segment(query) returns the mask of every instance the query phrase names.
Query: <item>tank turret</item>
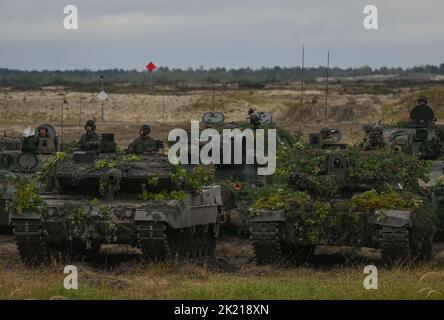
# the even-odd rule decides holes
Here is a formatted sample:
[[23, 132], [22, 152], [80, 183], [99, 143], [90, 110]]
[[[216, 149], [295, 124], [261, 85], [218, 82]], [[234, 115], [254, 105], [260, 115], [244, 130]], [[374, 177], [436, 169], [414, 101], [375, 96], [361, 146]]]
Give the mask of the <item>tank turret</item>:
[[443, 150], [442, 142], [440, 140], [437, 133], [437, 128], [435, 124], [437, 120], [432, 108], [428, 105], [425, 97], [418, 99], [419, 104], [412, 109], [410, 113], [410, 123], [402, 127], [392, 130], [389, 135], [389, 142], [391, 147], [409, 154], [417, 156], [421, 158], [434, 160], [442, 154]]

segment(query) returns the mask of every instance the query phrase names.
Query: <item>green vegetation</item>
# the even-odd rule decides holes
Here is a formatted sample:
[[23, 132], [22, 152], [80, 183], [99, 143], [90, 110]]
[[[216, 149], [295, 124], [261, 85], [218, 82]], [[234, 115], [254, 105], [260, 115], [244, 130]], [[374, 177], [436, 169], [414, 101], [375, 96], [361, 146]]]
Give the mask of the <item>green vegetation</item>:
[[215, 170], [214, 166], [207, 166], [199, 165], [194, 168], [190, 171], [185, 170], [182, 166], [176, 165], [173, 172], [172, 177], [172, 181], [176, 183], [178, 188], [181, 190], [187, 190], [192, 192], [197, 193], [201, 192], [203, 186], [211, 185], [214, 181], [215, 174]]
[[[250, 212], [254, 216], [265, 210], [284, 210], [287, 217], [285, 231], [288, 242], [295, 243], [323, 244], [333, 239], [339, 243], [346, 243], [358, 246], [364, 232], [365, 225], [360, 213], [365, 213], [377, 210], [393, 209], [413, 211], [415, 233], [420, 239], [436, 232], [439, 223], [437, 207], [431, 204], [419, 186], [419, 179], [427, 181], [430, 163], [405, 154], [384, 150], [365, 152], [356, 147], [333, 151], [313, 148], [296, 143], [282, 145], [278, 153], [278, 169], [272, 185], [260, 190], [262, 194], [252, 197]], [[354, 197], [340, 196], [344, 190], [363, 193]], [[383, 212], [376, 218], [384, 219]], [[340, 170], [331, 173], [331, 169]], [[336, 169], [336, 163], [341, 164]]]
[[169, 264], [153, 264], [148, 266], [141, 263], [126, 263], [110, 271], [96, 270], [78, 263], [79, 273], [79, 290], [64, 290], [63, 285], [63, 265], [55, 262], [43, 269], [9, 268], [2, 262], [0, 269], [0, 299], [192, 299], [312, 299], [420, 299], [444, 299], [444, 272], [431, 266], [383, 269], [379, 269], [379, 290], [367, 290], [363, 288], [364, 275], [362, 266], [351, 266], [319, 269], [307, 267], [293, 268], [260, 267], [248, 266], [235, 273], [229, 273], [213, 271], [207, 267], [200, 267], [187, 262], [181, 262]]
[[[283, 83], [302, 80], [312, 82], [317, 78], [326, 76], [326, 67], [306, 68], [302, 71], [300, 67], [276, 67], [255, 69], [247, 68], [234, 69], [218, 68], [207, 69], [201, 68], [189, 68], [185, 70], [160, 67], [151, 74], [154, 84], [167, 85], [175, 85], [180, 89], [186, 88], [185, 84], [205, 84], [212, 87], [214, 82], [226, 84], [231, 83], [238, 83], [240, 88], [251, 89], [262, 89], [266, 83]], [[106, 79], [108, 91], [117, 92], [122, 89], [127, 92], [142, 87], [147, 87], [149, 80], [146, 71], [111, 69], [95, 71], [87, 70], [55, 71], [25, 71], [6, 69], [0, 69], [0, 87], [33, 88], [41, 86], [52, 86], [56, 85], [69, 86], [74, 89], [96, 92], [100, 90], [100, 76], [103, 75]], [[332, 77], [351, 77], [375, 75], [390, 75], [395, 74], [405, 76], [409, 76], [417, 74], [444, 74], [444, 63], [439, 66], [427, 65], [408, 69], [383, 67], [374, 69], [367, 66], [356, 68], [341, 69], [336, 67], [330, 68], [329, 73]], [[369, 93], [391, 93], [389, 88], [384, 85], [375, 85], [368, 86], [355, 86], [351, 89], [358, 92], [363, 89]]]
[[46, 189], [51, 190], [56, 186], [55, 176], [56, 174], [56, 166], [59, 162], [63, 161], [68, 158], [68, 157], [67, 153], [63, 152], [57, 152], [55, 157], [47, 159], [44, 163], [39, 177], [39, 181]]
[[42, 198], [39, 195], [39, 188], [37, 180], [33, 178], [17, 176], [13, 182], [15, 186], [15, 191], [11, 206], [13, 210], [17, 214], [22, 214], [27, 211], [30, 211], [38, 213], [45, 213], [47, 209], [43, 202]]

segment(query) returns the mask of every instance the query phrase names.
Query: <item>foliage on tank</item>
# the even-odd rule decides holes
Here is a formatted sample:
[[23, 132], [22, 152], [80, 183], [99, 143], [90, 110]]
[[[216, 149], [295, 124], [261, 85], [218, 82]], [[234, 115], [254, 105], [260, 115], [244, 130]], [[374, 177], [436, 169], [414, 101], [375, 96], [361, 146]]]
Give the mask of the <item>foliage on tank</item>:
[[[342, 240], [358, 246], [364, 232], [364, 223], [358, 214], [379, 211], [378, 219], [384, 220], [384, 208], [412, 211], [416, 237], [424, 237], [436, 231], [438, 220], [438, 212], [421, 191], [418, 180], [427, 181], [430, 163], [408, 155], [385, 149], [365, 152], [356, 147], [338, 151], [317, 149], [298, 143], [281, 145], [278, 152], [277, 173], [273, 178], [274, 183], [261, 190], [253, 200], [249, 213], [254, 217], [265, 211], [283, 210], [286, 214], [286, 240], [293, 243], [317, 244], [326, 239]], [[339, 156], [348, 162], [343, 176], [328, 173], [329, 158]], [[359, 191], [364, 192], [354, 197], [339, 196], [346, 191], [354, 192]]]
[[27, 211], [31, 211], [43, 214], [47, 211], [47, 209], [43, 202], [43, 201], [39, 194], [40, 188], [37, 179], [33, 177], [16, 176], [11, 179], [11, 183], [15, 186], [15, 191], [12, 202], [11, 207], [14, 210], [16, 214], [20, 215]]

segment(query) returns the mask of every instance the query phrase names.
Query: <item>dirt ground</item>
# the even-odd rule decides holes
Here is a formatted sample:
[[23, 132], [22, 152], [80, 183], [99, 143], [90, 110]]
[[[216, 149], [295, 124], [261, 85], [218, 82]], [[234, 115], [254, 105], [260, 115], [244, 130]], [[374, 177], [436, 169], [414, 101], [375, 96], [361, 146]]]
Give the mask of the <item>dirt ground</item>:
[[102, 120], [101, 112], [102, 108], [96, 94], [88, 93], [42, 90], [38, 91], [6, 91], [0, 92], [0, 128], [11, 136], [18, 136], [28, 126], [34, 127], [41, 123], [49, 123], [56, 127], [58, 134], [62, 136], [62, 110], [63, 112], [63, 136], [65, 141], [78, 139], [83, 130], [83, 125], [87, 119], [96, 119], [99, 132], [114, 132], [119, 145], [124, 146], [137, 134], [139, 126], [143, 123], [152, 125], [152, 135], [159, 139], [166, 135], [171, 128], [186, 127], [190, 120], [200, 120], [205, 111], [222, 111], [227, 121], [246, 121], [247, 111], [251, 107], [258, 111], [266, 111], [272, 114], [275, 124], [292, 132], [301, 131], [306, 135], [311, 132], [317, 132], [324, 123], [342, 130], [344, 142], [358, 142], [363, 138], [362, 125], [375, 122], [381, 119], [384, 106], [396, 105], [400, 101], [400, 97], [395, 95], [343, 94], [332, 91], [328, 99], [328, 106], [326, 114], [324, 93], [320, 90], [308, 90], [304, 92], [302, 108], [300, 102], [300, 92], [293, 90], [233, 90], [217, 91], [213, 97], [212, 91], [197, 91], [176, 95], [171, 94], [161, 95], [135, 94], [110, 94], [104, 104], [104, 119]]

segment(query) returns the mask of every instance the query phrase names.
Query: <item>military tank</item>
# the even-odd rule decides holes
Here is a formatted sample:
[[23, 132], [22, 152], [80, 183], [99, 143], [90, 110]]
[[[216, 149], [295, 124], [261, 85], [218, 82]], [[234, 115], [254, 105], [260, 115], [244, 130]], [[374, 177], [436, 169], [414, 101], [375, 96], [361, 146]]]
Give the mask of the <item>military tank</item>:
[[53, 191], [39, 194], [41, 200], [38, 206], [15, 209], [11, 216], [11, 221], [17, 246], [23, 262], [27, 265], [35, 265], [43, 263], [51, 252], [67, 254], [75, 256], [91, 256], [97, 253], [102, 244], [128, 244], [141, 249], [144, 258], [150, 260], [162, 260], [180, 257], [195, 257], [213, 254], [218, 233], [222, 202], [219, 185], [202, 186], [198, 189], [191, 189], [187, 183], [185, 171], [175, 168], [164, 154], [154, 153], [139, 155], [124, 155], [108, 150], [105, 154], [95, 151], [76, 151], [69, 155], [59, 155], [45, 175], [47, 184], [54, 186]]
[[[357, 248], [368, 247], [380, 249], [382, 258], [387, 262], [411, 259], [425, 259], [431, 257], [433, 237], [437, 227], [436, 207], [428, 195], [421, 193], [416, 176], [425, 173], [418, 169], [421, 163], [414, 158], [386, 150], [368, 152], [355, 148], [339, 151], [332, 151], [306, 148], [297, 150], [302, 155], [289, 168], [293, 170], [285, 184], [278, 185], [275, 192], [259, 199], [251, 206], [250, 235], [257, 263], [261, 264], [274, 263], [286, 260], [304, 260], [313, 255], [316, 246], [321, 245], [335, 246], [345, 245]], [[394, 173], [392, 166], [406, 168], [405, 174]], [[296, 150], [290, 152], [295, 154]]]
[[[234, 231], [239, 235], [248, 235], [249, 229], [249, 224], [248, 207], [251, 199], [247, 199], [246, 195], [250, 189], [257, 189], [266, 186], [266, 178], [257, 174], [257, 170], [259, 166], [255, 163], [247, 165], [245, 157], [247, 152], [247, 146], [244, 140], [242, 151], [242, 163], [235, 165], [234, 156], [236, 151], [234, 148], [234, 142], [237, 136], [232, 136], [231, 147], [232, 160], [230, 164], [225, 164], [221, 163], [215, 165], [215, 174], [216, 182], [222, 187], [223, 211], [221, 218], [221, 227], [225, 230], [230, 231]], [[266, 112], [257, 111], [250, 109], [248, 113], [249, 124], [237, 124], [233, 122], [225, 123], [225, 117], [223, 113], [219, 112], [208, 112], [202, 115], [202, 119], [205, 128], [214, 128], [222, 132], [223, 129], [227, 129], [264, 128], [273, 125], [272, 116]], [[221, 144], [220, 154], [223, 158], [224, 149]], [[253, 154], [255, 150], [250, 150]]]
[[[422, 186], [433, 193], [439, 203], [444, 206], [444, 188], [443, 184], [444, 176], [444, 161], [438, 159], [444, 152], [444, 148], [439, 133], [440, 127], [436, 125], [437, 119], [432, 108], [427, 103], [427, 98], [423, 96], [418, 99], [418, 104], [410, 112], [410, 121], [397, 128], [393, 129], [389, 135], [389, 142], [391, 147], [411, 155], [413, 155], [425, 160], [432, 160], [432, 164], [430, 168], [429, 181]], [[441, 225], [440, 230], [437, 234], [437, 239], [444, 240], [444, 213], [441, 213]]]
[[0, 227], [5, 227], [9, 226], [9, 205], [13, 199], [15, 191], [15, 179], [21, 177], [32, 177], [37, 175], [42, 168], [44, 162], [53, 156], [58, 150], [58, 139], [55, 129], [49, 124], [41, 124], [33, 132], [29, 127], [25, 130], [21, 138], [15, 138], [7, 137], [5, 132], [4, 137], [0, 139]]

